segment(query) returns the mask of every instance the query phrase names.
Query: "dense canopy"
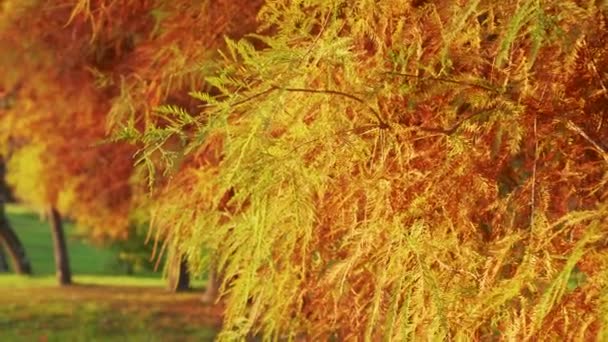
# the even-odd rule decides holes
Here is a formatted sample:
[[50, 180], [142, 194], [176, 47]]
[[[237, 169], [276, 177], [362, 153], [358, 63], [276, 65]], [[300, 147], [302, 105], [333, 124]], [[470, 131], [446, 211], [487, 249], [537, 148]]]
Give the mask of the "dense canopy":
[[[188, 257], [194, 271], [211, 263], [219, 268], [226, 307], [221, 340], [234, 340], [259, 333], [269, 339], [414, 340], [606, 338], [608, 262], [606, 232], [608, 225], [608, 49], [608, 4], [604, 1], [523, 0], [519, 1], [286, 0], [248, 1], [80, 1], [53, 8], [61, 14], [31, 8], [36, 15], [21, 16], [0, 35], [2, 45], [34, 51], [27, 60], [22, 52], [0, 58], [19, 58], [18, 66], [3, 83], [20, 89], [20, 103], [7, 118], [44, 159], [37, 177], [52, 194], [69, 189], [89, 206], [100, 204], [113, 215], [129, 208], [129, 202], [105, 202], [100, 188], [131, 193], [129, 180], [145, 172], [151, 192], [152, 233]], [[113, 131], [113, 142], [91, 150], [95, 157], [69, 156], [109, 137]], [[58, 25], [56, 40], [38, 38], [52, 24]], [[75, 39], [65, 39], [64, 20]], [[79, 190], [80, 179], [93, 196]], [[26, 45], [16, 30], [34, 42]], [[65, 206], [75, 213], [80, 211], [74, 203]], [[118, 156], [103, 164], [104, 155]]]
[[223, 72], [209, 81], [222, 96], [193, 93], [205, 107], [195, 121], [172, 126], [179, 132], [191, 132], [190, 124], [202, 125], [189, 136], [198, 164], [184, 170], [164, 199], [162, 227], [197, 261], [200, 246], [208, 245], [218, 252], [228, 304], [223, 337], [229, 340], [256, 331], [272, 337], [305, 335], [313, 340], [333, 336], [345, 339], [488, 338], [497, 334], [518, 339], [563, 336], [595, 336], [603, 326], [602, 295], [606, 277], [606, 185], [608, 129], [605, 124], [606, 92], [606, 5], [575, 1], [463, 2], [409, 2], [389, 1], [268, 1], [259, 14], [261, 29], [269, 32], [229, 44]]
[[[234, 11], [240, 4], [232, 1], [220, 1], [211, 3], [134, 1], [73, 1], [60, 4], [43, 1], [18, 2], [5, 0], [0, 17], [0, 32], [2, 87], [12, 93], [11, 105], [2, 115], [2, 146], [12, 154], [9, 177], [18, 195], [37, 207], [56, 206], [90, 230], [92, 237], [126, 237], [133, 210], [146, 204], [145, 179], [134, 167], [134, 159], [138, 146], [114, 138], [112, 130], [130, 123], [143, 127], [158, 124], [149, 120], [151, 111], [166, 101], [183, 101], [188, 98], [188, 90], [196, 85], [201, 86], [205, 70], [205, 60], [214, 55], [226, 35], [237, 36], [252, 25], [257, 3], [249, 2], [250, 10]], [[184, 20], [183, 13], [194, 13]]]

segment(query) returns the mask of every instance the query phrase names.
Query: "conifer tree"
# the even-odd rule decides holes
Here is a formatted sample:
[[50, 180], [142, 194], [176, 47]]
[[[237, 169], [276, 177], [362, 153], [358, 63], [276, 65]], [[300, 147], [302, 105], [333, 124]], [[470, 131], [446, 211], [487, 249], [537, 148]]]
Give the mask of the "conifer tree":
[[151, 127], [142, 135], [148, 162], [165, 150], [161, 144], [179, 137], [188, 143], [181, 151], [190, 162], [176, 173], [157, 206], [155, 229], [188, 255], [192, 263], [205, 262], [202, 245], [216, 252], [227, 306], [221, 340], [233, 340], [257, 333], [270, 339], [289, 338], [356, 340], [477, 339], [519, 339], [600, 338], [607, 335], [605, 314], [607, 198], [608, 129], [605, 122], [607, 57], [605, 2], [533, 0], [498, 2], [481, 0], [433, 2], [422, 1], [268, 0], [260, 12], [259, 34], [228, 43], [220, 73], [207, 79], [213, 91], [191, 93], [203, 106], [199, 114], [169, 106], [160, 114], [177, 118], [166, 128]]

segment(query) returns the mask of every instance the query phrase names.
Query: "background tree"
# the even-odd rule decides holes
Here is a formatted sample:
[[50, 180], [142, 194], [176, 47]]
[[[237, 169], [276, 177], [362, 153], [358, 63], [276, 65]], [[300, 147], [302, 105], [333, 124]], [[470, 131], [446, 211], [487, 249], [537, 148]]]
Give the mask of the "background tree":
[[[110, 132], [122, 118], [141, 130], [149, 125], [163, 127], [172, 118], [150, 120], [152, 111], [163, 102], [172, 102], [187, 106], [196, 103], [187, 94], [193, 86], [202, 87], [201, 71], [207, 66], [201, 65], [223, 42], [223, 35], [237, 36], [249, 30], [261, 1], [174, 2], [104, 1], [69, 1], [64, 6], [36, 1], [20, 5], [10, 1], [2, 13], [3, 23], [1, 41], [3, 51], [7, 51], [2, 60], [7, 77], [2, 81], [7, 88], [21, 83], [18, 101], [5, 117], [6, 126], [29, 143], [13, 160], [14, 175], [11, 179], [23, 199], [40, 206], [51, 204], [53, 213], [62, 213], [75, 219], [80, 226], [88, 227], [88, 234], [95, 240], [128, 238], [132, 210], [149, 202], [142, 190], [142, 173], [133, 168], [132, 160], [135, 149], [127, 143], [112, 141]], [[38, 198], [31, 185], [33, 179], [44, 192]]]
[[[12, 157], [9, 179], [14, 186], [18, 196], [41, 210], [49, 212], [53, 228], [60, 283], [69, 283], [69, 271], [63, 231], [61, 225], [60, 212], [74, 217], [82, 227], [91, 227], [91, 237], [120, 237], [126, 234], [130, 201], [130, 188], [129, 179], [132, 169], [130, 157], [134, 150], [126, 144], [105, 144], [97, 146], [107, 135], [104, 123], [109, 105], [109, 96], [96, 86], [95, 79], [87, 69], [96, 53], [87, 40], [87, 25], [65, 28], [72, 8], [34, 2], [2, 13], [5, 25], [1, 33], [3, 60], [4, 81], [9, 88], [21, 83], [16, 103], [3, 117], [3, 123], [13, 139], [18, 138], [25, 143]], [[82, 34], [82, 39], [70, 39], [71, 34]]]

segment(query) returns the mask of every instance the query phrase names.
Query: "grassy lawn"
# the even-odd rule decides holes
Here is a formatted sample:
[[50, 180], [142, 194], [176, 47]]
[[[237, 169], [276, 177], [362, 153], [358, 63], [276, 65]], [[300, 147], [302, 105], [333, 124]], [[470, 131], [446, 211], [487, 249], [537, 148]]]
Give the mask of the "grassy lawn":
[[82, 284], [61, 288], [54, 286], [54, 277], [47, 277], [30, 279], [4, 275], [0, 277], [0, 341], [212, 341], [221, 323], [220, 317], [221, 308], [217, 306], [205, 306], [200, 301], [200, 293], [196, 292], [177, 294], [169, 293], [155, 283], [137, 278], [130, 279], [125, 285], [124, 278], [88, 276], [76, 279]]
[[[14, 205], [8, 205], [6, 209], [9, 219], [15, 231], [20, 238], [28, 254], [35, 275], [51, 275], [55, 273], [54, 265], [52, 239], [48, 222], [42, 221], [38, 215], [22, 207]], [[68, 249], [72, 273], [76, 274], [115, 275], [125, 274], [124, 269], [117, 265], [117, 251], [110, 249], [98, 248], [74, 237], [76, 230], [72, 224], [66, 223], [64, 227], [67, 237]], [[161, 275], [149, 272], [141, 275], [158, 277]]]
[[[26, 249], [35, 273], [32, 278], [0, 273], [0, 341], [212, 341], [221, 323], [221, 308], [217, 306], [206, 306], [201, 303], [199, 291], [180, 294], [169, 293], [164, 289], [165, 283], [159, 274], [147, 274], [137, 277], [127, 276], [114, 265], [116, 251], [94, 247], [75, 239], [67, 239], [75, 285], [61, 288], [56, 286], [50, 231], [46, 222], [41, 222], [37, 215], [12, 205], [8, 210], [9, 218]], [[66, 229], [68, 237], [75, 229], [67, 224]], [[198, 288], [202, 283], [196, 282]]]

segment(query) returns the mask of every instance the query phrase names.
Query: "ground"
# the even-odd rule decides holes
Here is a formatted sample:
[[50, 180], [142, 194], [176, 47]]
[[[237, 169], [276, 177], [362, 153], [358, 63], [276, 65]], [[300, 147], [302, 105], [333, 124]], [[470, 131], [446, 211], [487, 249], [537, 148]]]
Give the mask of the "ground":
[[70, 238], [69, 242], [75, 285], [67, 287], [56, 287], [53, 271], [51, 240], [45, 223], [40, 221], [35, 215], [12, 208], [9, 212], [9, 216], [29, 255], [36, 275], [32, 277], [25, 277], [8, 274], [0, 274], [0, 341], [205, 341], [211, 341], [220, 327], [221, 307], [201, 304], [201, 281], [194, 284], [199, 288], [189, 293], [173, 294], [165, 290], [164, 281], [160, 276], [134, 277], [119, 275], [112, 269], [113, 251], [96, 248]]
[[162, 288], [162, 283], [156, 283], [139, 279], [122, 279], [118, 277], [76, 277], [77, 285], [61, 288], [54, 285], [54, 277], [26, 279], [15, 276], [0, 276], [0, 341], [211, 341], [219, 327], [221, 310], [218, 306], [206, 306], [200, 302], [200, 292], [173, 294]]

